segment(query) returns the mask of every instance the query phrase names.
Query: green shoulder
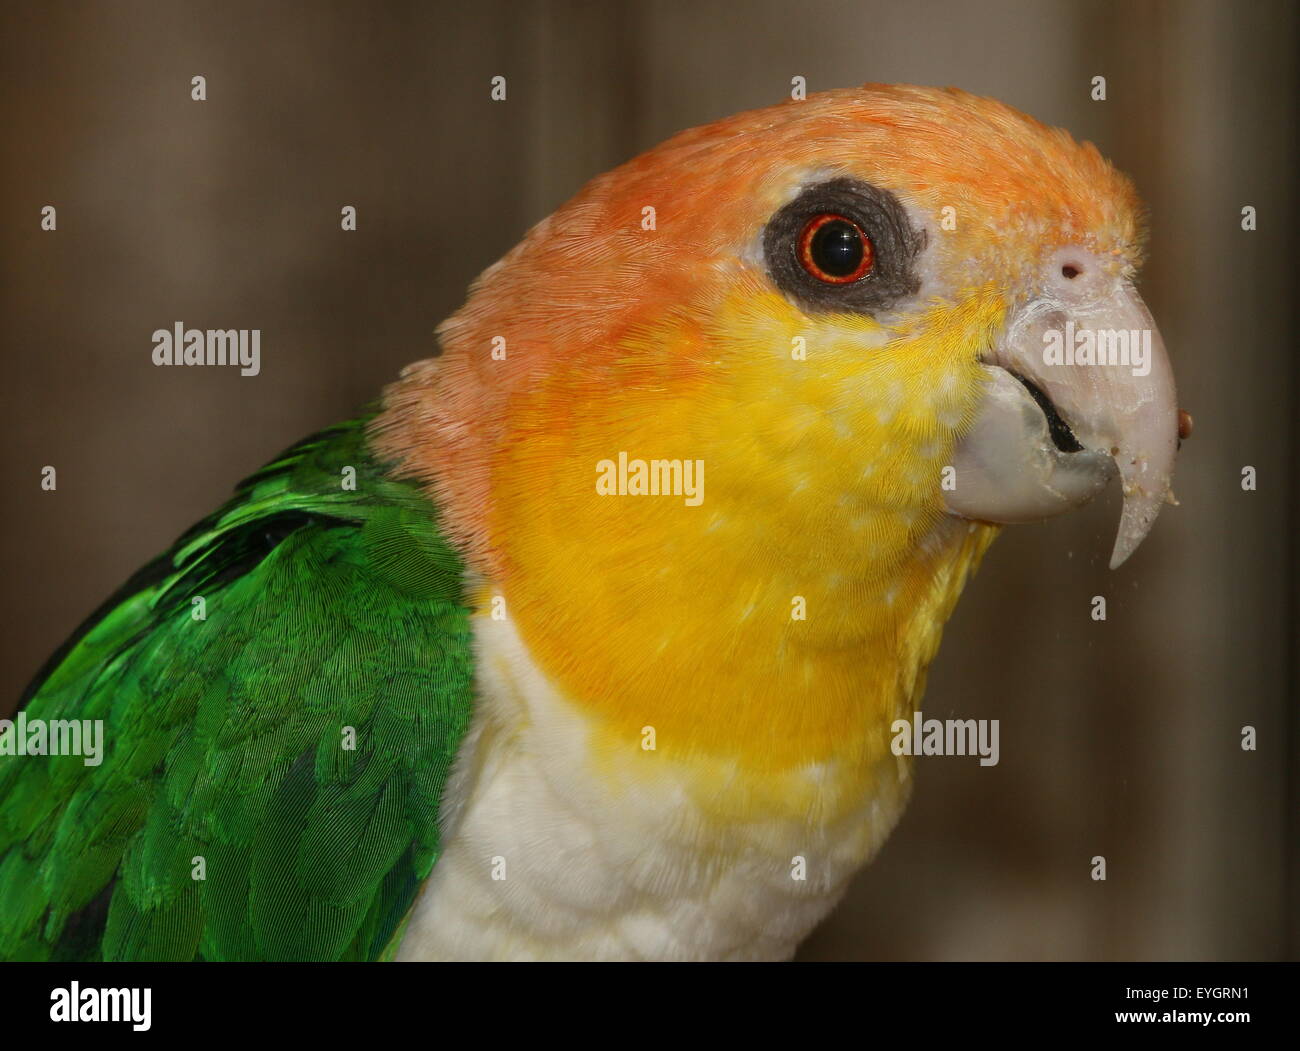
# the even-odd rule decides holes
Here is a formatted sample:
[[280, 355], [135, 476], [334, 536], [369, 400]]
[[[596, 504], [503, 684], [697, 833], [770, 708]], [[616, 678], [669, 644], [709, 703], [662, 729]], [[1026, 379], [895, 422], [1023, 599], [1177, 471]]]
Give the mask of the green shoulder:
[[[238, 487], [235, 497], [135, 576], [84, 623], [36, 676], [14, 725], [0, 736], [0, 959], [376, 959], [388, 947], [439, 854], [438, 806], [472, 711], [472, 651], [461, 560], [439, 531], [435, 509], [415, 485], [392, 478], [367, 450], [364, 416], [298, 443]], [[76, 734], [82, 755], [31, 754], [56, 751]]]

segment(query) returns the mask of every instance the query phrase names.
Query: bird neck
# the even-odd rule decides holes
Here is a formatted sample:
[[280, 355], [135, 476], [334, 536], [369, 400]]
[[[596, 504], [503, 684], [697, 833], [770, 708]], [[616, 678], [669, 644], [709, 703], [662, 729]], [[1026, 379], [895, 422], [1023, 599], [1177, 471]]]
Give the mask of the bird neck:
[[[757, 774], [774, 773], [831, 762], [863, 768], [888, 753], [891, 722], [908, 715], [946, 617], [995, 531], [944, 515], [938, 485], [956, 427], [978, 395], [975, 379], [939, 392], [924, 367], [939, 353], [956, 358], [991, 320], [983, 313], [917, 329], [949, 334], [944, 345], [909, 345], [894, 333], [887, 353], [863, 353], [878, 333], [869, 321], [830, 319], [811, 329], [781, 298], [749, 287], [706, 322], [681, 314], [622, 336], [612, 352], [538, 374], [512, 388], [499, 434], [483, 419], [448, 418], [431, 369], [416, 368], [390, 393], [379, 444], [429, 482], [465, 549], [542, 673], [584, 712], [611, 747], [639, 747], [649, 733], [660, 755], [724, 757]], [[452, 357], [458, 385], [473, 377], [469, 364]], [[790, 353], [802, 333], [808, 354]]]

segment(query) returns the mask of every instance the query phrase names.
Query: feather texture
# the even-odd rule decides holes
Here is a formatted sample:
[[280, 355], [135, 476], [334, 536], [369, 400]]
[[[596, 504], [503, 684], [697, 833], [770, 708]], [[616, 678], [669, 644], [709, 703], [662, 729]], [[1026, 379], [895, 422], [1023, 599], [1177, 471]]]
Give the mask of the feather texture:
[[[39, 674], [26, 702], [27, 718], [103, 720], [105, 746], [102, 764], [88, 767], [79, 756], [4, 756], [0, 764], [0, 957], [32, 959], [372, 959], [383, 955], [440, 852], [438, 811], [447, 775], [471, 716], [472, 670], [461, 561], [438, 531], [434, 509], [415, 487], [389, 478], [366, 450], [363, 419], [330, 429], [295, 446], [240, 486], [234, 500], [179, 540], [102, 607]], [[342, 485], [346, 467], [356, 470], [355, 490]], [[203, 620], [193, 614], [197, 597], [207, 609]]]

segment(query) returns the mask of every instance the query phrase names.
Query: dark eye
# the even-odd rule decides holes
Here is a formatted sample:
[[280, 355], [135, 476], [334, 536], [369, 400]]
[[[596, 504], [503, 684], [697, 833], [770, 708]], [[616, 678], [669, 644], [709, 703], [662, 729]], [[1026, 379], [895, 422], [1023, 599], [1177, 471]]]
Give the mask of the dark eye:
[[831, 284], [849, 284], [866, 276], [874, 267], [875, 253], [871, 240], [855, 222], [839, 214], [823, 213], [812, 218], [804, 227], [799, 239], [798, 252], [800, 261], [807, 272], [819, 280]]
[[772, 215], [763, 231], [763, 255], [772, 284], [802, 308], [811, 311], [861, 314], [873, 317], [918, 294], [921, 286], [916, 264], [926, 242], [925, 231], [913, 229], [904, 205], [889, 191], [855, 179], [839, 178], [806, 186]]

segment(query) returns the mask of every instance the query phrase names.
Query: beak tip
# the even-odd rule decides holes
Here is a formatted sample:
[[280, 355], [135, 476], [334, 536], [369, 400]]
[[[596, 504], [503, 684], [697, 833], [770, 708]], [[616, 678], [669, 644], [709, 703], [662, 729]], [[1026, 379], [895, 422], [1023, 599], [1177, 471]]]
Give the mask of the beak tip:
[[1140, 486], [1125, 487], [1124, 503], [1118, 530], [1109, 565], [1110, 570], [1118, 569], [1137, 549], [1153, 528], [1162, 506], [1168, 500], [1169, 488], [1166, 474], [1164, 484], [1159, 495]]

